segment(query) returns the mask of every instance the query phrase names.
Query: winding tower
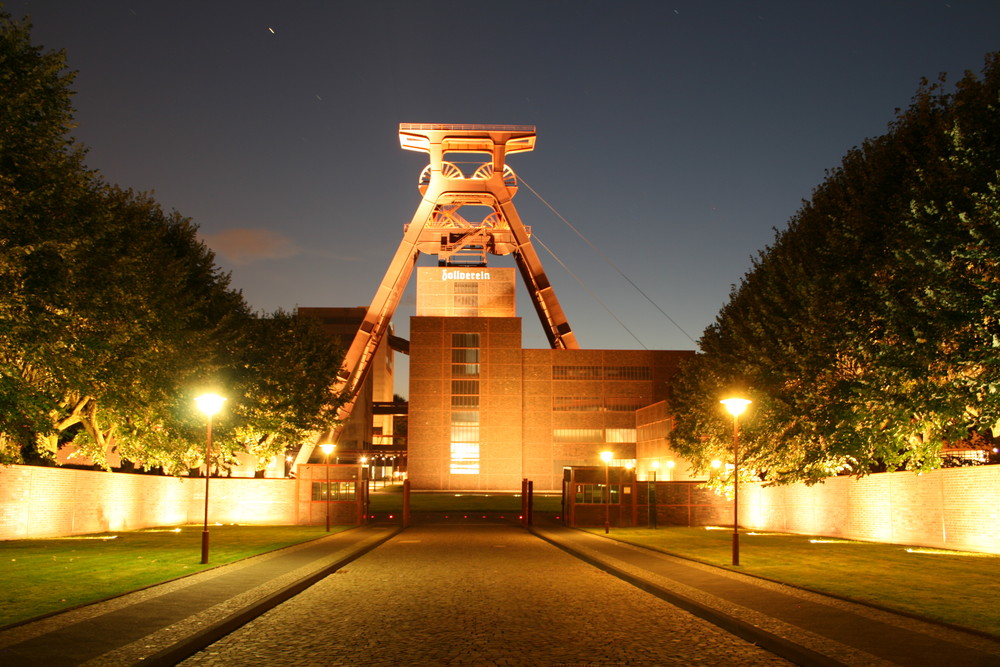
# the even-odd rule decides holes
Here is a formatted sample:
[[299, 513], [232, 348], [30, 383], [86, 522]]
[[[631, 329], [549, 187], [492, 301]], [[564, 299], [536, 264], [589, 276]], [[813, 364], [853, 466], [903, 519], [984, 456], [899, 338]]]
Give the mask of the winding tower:
[[[517, 177], [506, 163], [506, 155], [533, 151], [536, 137], [535, 126], [454, 124], [401, 124], [398, 129], [401, 148], [428, 154], [429, 162], [419, 176], [418, 187], [422, 198], [409, 224], [404, 226], [404, 235], [345, 357], [345, 361], [333, 389], [348, 398], [336, 415], [341, 425], [349, 417], [374, 356], [383, 339], [421, 253], [438, 256], [439, 266], [485, 267], [488, 255], [512, 255], [552, 349], [580, 349], [532, 243], [530, 229], [524, 225], [512, 201], [518, 189]], [[296, 463], [306, 463], [319, 442], [336, 442], [343, 426], [337, 426], [300, 450]], [[470, 167], [463, 159], [470, 157], [481, 160], [484, 155], [489, 158]], [[477, 217], [480, 212], [487, 213], [481, 220], [469, 220], [464, 216]]]

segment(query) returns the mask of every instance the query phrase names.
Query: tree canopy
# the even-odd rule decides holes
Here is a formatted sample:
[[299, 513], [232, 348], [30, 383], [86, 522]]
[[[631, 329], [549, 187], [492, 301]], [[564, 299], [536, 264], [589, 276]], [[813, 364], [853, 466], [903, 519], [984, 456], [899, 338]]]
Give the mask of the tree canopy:
[[229, 276], [216, 267], [214, 253], [197, 238], [197, 226], [176, 212], [166, 213], [150, 196], [111, 185], [85, 166], [85, 149], [72, 139], [71, 73], [62, 52], [48, 52], [31, 44], [29, 23], [0, 12], [0, 463], [51, 460], [59, 447], [70, 442], [84, 455], [104, 466], [111, 448], [129, 461], [180, 473], [203, 462], [204, 418], [194, 411], [193, 395], [208, 386], [230, 399], [214, 427], [226, 461], [242, 450], [258, 455], [262, 463], [297, 443], [310, 431], [327, 428], [339, 399], [328, 392], [343, 355], [314, 323], [279, 312], [267, 316], [251, 313], [241, 293], [231, 288]]
[[980, 76], [969, 72], [950, 90], [944, 78], [923, 82], [908, 109], [900, 111], [887, 133], [850, 150], [774, 240], [757, 258], [699, 342], [702, 351], [683, 369], [671, 393], [677, 423], [672, 438], [675, 449], [704, 470], [713, 459], [731, 460], [732, 422], [717, 401], [737, 390], [755, 402], [741, 422], [741, 469], [768, 482], [817, 481], [829, 475], [901, 469], [925, 470], [940, 466], [942, 446], [992, 435], [1000, 425], [1000, 334], [997, 306], [1000, 295], [1000, 54], [990, 54]]

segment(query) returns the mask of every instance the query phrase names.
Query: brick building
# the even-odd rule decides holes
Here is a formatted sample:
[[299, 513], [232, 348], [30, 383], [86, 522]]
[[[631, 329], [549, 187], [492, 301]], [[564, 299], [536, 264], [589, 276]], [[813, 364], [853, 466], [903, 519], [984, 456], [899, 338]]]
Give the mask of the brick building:
[[521, 320], [514, 312], [515, 277], [513, 268], [421, 268], [417, 275], [417, 313], [410, 321], [409, 437], [408, 474], [414, 489], [457, 490], [518, 490], [523, 478], [532, 479], [536, 491], [559, 491], [565, 467], [594, 465], [601, 451], [612, 450], [616, 463], [636, 460], [636, 409], [664, 400], [669, 380], [681, 359], [694, 353], [690, 351], [522, 349]]

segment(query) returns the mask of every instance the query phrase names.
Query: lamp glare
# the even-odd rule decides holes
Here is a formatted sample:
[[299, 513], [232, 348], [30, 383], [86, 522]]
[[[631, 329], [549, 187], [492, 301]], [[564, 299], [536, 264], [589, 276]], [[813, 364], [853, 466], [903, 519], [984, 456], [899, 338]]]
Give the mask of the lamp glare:
[[729, 398], [719, 401], [726, 406], [727, 411], [735, 417], [743, 413], [747, 406], [753, 402], [751, 400], [743, 398]]
[[218, 413], [221, 409], [223, 404], [227, 399], [215, 393], [206, 393], [195, 398], [198, 409], [204, 414], [208, 416], [212, 416]]

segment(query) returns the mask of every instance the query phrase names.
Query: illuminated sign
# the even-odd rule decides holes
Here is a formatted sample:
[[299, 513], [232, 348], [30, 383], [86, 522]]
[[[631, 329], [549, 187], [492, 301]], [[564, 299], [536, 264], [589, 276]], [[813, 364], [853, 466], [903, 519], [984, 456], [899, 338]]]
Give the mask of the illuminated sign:
[[442, 269], [441, 277], [442, 281], [453, 280], [490, 280], [490, 275], [489, 271], [480, 271], [468, 272], [457, 270]]

